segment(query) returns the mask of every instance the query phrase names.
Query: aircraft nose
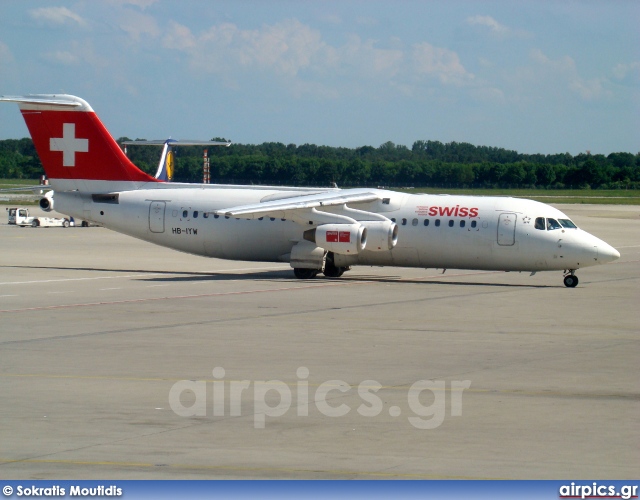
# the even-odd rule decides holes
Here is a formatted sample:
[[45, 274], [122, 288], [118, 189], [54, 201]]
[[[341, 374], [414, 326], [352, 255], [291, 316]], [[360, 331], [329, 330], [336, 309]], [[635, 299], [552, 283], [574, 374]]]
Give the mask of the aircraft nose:
[[603, 263], [607, 263], [612, 262], [620, 258], [620, 253], [614, 248], [608, 244], [598, 245], [598, 260]]

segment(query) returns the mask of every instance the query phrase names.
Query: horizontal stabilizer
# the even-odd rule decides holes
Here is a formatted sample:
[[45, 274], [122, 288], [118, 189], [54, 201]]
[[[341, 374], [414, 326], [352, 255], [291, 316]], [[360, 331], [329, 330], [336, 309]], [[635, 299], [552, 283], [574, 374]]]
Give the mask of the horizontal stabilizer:
[[141, 145], [162, 146], [166, 144], [173, 146], [230, 146], [231, 142], [210, 141], [192, 140], [181, 140], [169, 139], [167, 140], [147, 140], [123, 141], [123, 145]]
[[24, 105], [49, 106], [67, 108], [83, 108], [87, 111], [91, 110], [88, 104], [84, 101], [74, 96], [47, 94], [33, 94], [35, 95], [15, 96], [0, 96], [0, 102], [12, 102]]

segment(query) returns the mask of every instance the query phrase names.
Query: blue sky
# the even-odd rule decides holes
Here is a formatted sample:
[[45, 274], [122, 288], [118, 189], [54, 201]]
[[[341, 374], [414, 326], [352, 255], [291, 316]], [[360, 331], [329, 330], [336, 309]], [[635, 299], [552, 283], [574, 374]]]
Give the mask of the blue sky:
[[[375, 1], [198, 1], [194, 0], [4, 1], [0, 1], [0, 95], [67, 92], [87, 99], [115, 137], [206, 139], [224, 137], [240, 143], [276, 142], [354, 147], [392, 142], [410, 147], [415, 140], [457, 141], [517, 150], [524, 153], [640, 152], [640, 2], [634, 1]], [[15, 105], [0, 105], [0, 139], [24, 137], [28, 134]]]

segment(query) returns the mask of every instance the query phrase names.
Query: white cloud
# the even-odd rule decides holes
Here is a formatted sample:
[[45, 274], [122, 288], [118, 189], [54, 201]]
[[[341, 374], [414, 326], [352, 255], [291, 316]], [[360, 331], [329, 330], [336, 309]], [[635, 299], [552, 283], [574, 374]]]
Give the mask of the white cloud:
[[554, 60], [545, 55], [540, 49], [533, 49], [530, 53], [531, 59], [539, 65], [535, 72], [538, 78], [545, 79], [553, 85], [563, 85], [571, 91], [577, 94], [584, 100], [593, 100], [609, 96], [610, 92], [605, 89], [606, 78], [600, 78], [586, 79], [581, 77], [579, 73], [575, 62], [571, 57], [567, 56]]
[[443, 84], [450, 84], [459, 85], [470, 81], [474, 79], [474, 75], [468, 72], [461, 63], [459, 57], [456, 52], [447, 49], [436, 47], [428, 43], [424, 42], [413, 46], [412, 59], [418, 74], [436, 78]]
[[163, 38], [163, 47], [183, 53], [191, 68], [199, 74], [208, 73], [218, 74], [229, 87], [237, 88], [237, 84], [251, 72], [264, 71], [276, 76], [297, 96], [307, 93], [321, 97], [334, 98], [340, 93], [357, 93], [374, 83], [377, 90], [383, 85], [406, 89], [423, 87], [425, 81], [436, 81], [443, 85], [466, 85], [475, 78], [463, 66], [456, 52], [424, 42], [405, 50], [400, 40], [392, 38], [385, 47], [377, 40], [361, 38], [354, 34], [348, 36], [345, 43], [338, 46], [329, 44], [319, 31], [295, 19], [289, 19], [277, 23], [250, 30], [242, 29], [233, 23], [224, 23], [212, 26], [203, 32], [195, 33], [184, 25], [172, 21]]
[[613, 73], [616, 78], [620, 80], [623, 80], [629, 77], [633, 79], [638, 83], [640, 83], [640, 60], [635, 62], [625, 64], [621, 63], [616, 65], [613, 69]]
[[82, 26], [87, 25], [87, 22], [79, 15], [65, 7], [47, 7], [43, 8], [33, 9], [29, 11], [29, 14], [35, 21], [58, 25], [71, 24], [76, 24]]
[[4, 43], [0, 41], [0, 64], [13, 62], [14, 59], [12, 54], [8, 46]]
[[346, 44], [341, 47], [331, 49], [329, 59], [335, 70], [342, 74], [349, 74], [367, 78], [388, 78], [393, 77], [401, 71], [405, 53], [399, 49], [387, 49], [377, 48], [374, 40], [363, 41], [360, 37], [353, 35], [348, 38]]
[[364, 16], [358, 16], [356, 19], [356, 24], [364, 26], [370, 26], [370, 27], [379, 25], [378, 24], [378, 20], [372, 17]]
[[145, 9], [150, 6], [158, 2], [160, 0], [107, 0], [109, 4], [118, 6], [129, 5], [133, 5], [142, 9]]
[[67, 66], [75, 65], [80, 62], [80, 57], [76, 54], [74, 54], [68, 51], [55, 51], [49, 52], [43, 54], [44, 59], [50, 62]]
[[467, 18], [465, 22], [470, 25], [478, 25], [487, 27], [491, 31], [498, 34], [507, 34], [511, 31], [507, 27], [501, 24], [490, 16], [475, 15]]
[[125, 9], [121, 14], [119, 23], [119, 27], [129, 35], [133, 40], [138, 41], [145, 35], [154, 38], [158, 37], [162, 33], [155, 19], [151, 16], [129, 9]]
[[487, 15], [478, 15], [465, 18], [465, 23], [470, 26], [479, 27], [478, 30], [488, 30], [492, 37], [500, 39], [511, 38], [515, 37], [518, 38], [531, 38], [531, 34], [528, 32], [523, 30], [513, 29], [502, 24], [492, 17]]
[[107, 71], [108, 67], [113, 70], [117, 63], [114, 59], [103, 57], [97, 53], [91, 40], [71, 41], [65, 50], [54, 50], [42, 53], [40, 56], [46, 62], [54, 65], [82, 67], [100, 71]]
[[188, 27], [172, 22], [168, 31], [163, 40], [163, 47], [180, 51], [186, 51], [195, 48], [197, 45], [197, 40]]
[[501, 89], [494, 87], [480, 87], [472, 90], [472, 92], [476, 99], [481, 101], [502, 104], [506, 102], [505, 94]]
[[327, 46], [322, 40], [319, 32], [295, 20], [287, 20], [273, 25], [266, 25], [256, 30], [242, 30], [230, 22], [214, 26], [200, 35], [194, 35], [188, 27], [176, 23], [172, 24], [163, 41], [164, 47], [187, 52], [191, 58], [191, 62], [195, 67], [213, 72], [225, 71], [232, 67], [271, 69], [277, 73], [294, 77], [302, 70], [311, 67], [314, 58], [322, 57]]
[[341, 17], [336, 14], [327, 13], [323, 13], [318, 16], [318, 20], [331, 24], [336, 25], [340, 25], [343, 21]]

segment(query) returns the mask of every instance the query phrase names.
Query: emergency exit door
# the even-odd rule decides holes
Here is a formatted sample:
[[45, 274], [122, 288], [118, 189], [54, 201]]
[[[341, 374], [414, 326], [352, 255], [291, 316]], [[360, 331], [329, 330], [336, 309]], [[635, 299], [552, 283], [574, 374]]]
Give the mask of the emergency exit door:
[[513, 246], [515, 243], [515, 234], [517, 215], [513, 213], [503, 213], [499, 215], [497, 238], [497, 244], [503, 246]]
[[164, 233], [164, 223], [166, 202], [162, 201], [154, 201], [150, 203], [149, 216], [149, 228], [151, 232], [156, 233]]

